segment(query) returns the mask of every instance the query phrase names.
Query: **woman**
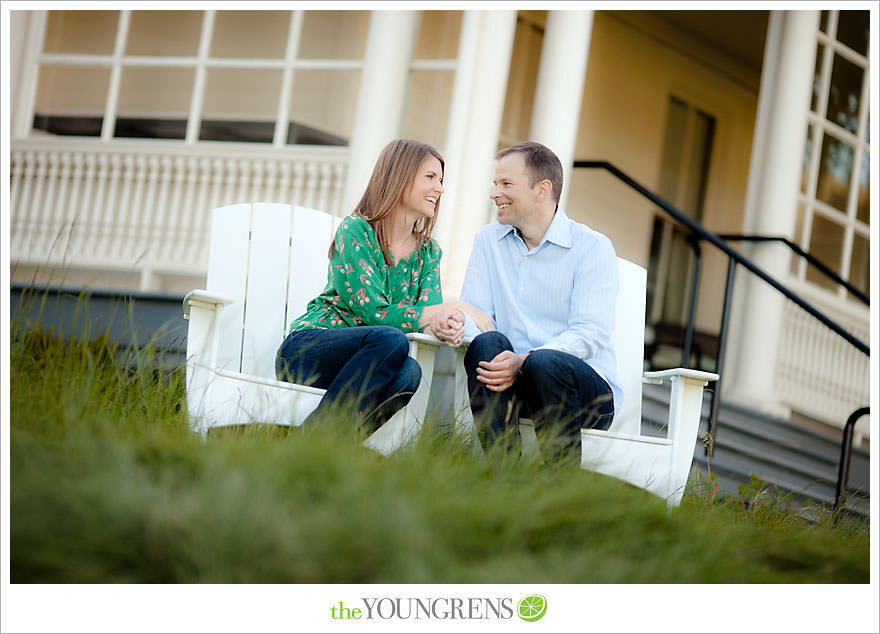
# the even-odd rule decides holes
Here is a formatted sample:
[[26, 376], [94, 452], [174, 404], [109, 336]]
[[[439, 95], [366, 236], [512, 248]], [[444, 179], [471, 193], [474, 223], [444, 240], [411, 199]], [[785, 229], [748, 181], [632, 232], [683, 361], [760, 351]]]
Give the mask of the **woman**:
[[[279, 378], [328, 390], [317, 409], [306, 419], [306, 425], [320, 419], [339, 402], [354, 408], [357, 419], [371, 430], [376, 429], [409, 401], [422, 376], [418, 363], [408, 355], [409, 345], [404, 333], [425, 330], [453, 346], [461, 343], [465, 329], [462, 303], [443, 304], [438, 269], [442, 250], [430, 236], [436, 220], [443, 179], [444, 161], [436, 149], [412, 139], [398, 139], [388, 144], [380, 154], [362, 198], [351, 215], [343, 220], [329, 249], [328, 284], [322, 293], [308, 304], [306, 312], [293, 321], [290, 332], [276, 355], [276, 374]], [[489, 318], [469, 307], [468, 311], [484, 325]]]

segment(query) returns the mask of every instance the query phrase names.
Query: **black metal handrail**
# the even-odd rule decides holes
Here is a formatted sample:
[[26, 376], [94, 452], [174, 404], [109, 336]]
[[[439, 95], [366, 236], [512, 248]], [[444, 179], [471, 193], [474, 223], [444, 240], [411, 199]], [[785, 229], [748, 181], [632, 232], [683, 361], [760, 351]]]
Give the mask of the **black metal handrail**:
[[870, 354], [869, 346], [803, 299], [730, 246], [717, 235], [710, 232], [701, 225], [643, 186], [607, 161], [574, 161], [573, 166], [577, 168], [599, 168], [604, 169], [653, 202], [674, 219], [688, 228], [694, 234], [701, 239], [709, 242], [727, 255], [731, 259], [744, 267], [774, 288], [866, 355]]
[[[689, 243], [694, 250], [698, 261], [694, 269], [691, 303], [688, 319], [683, 360], [686, 365], [690, 352], [690, 344], [693, 334], [694, 308], [699, 271], [699, 241], [703, 240], [710, 243], [728, 256], [728, 267], [716, 362], [716, 373], [723, 366], [729, 322], [732, 293], [736, 264], [741, 265], [775, 289], [864, 354], [871, 355], [869, 346], [761, 269], [747, 258], [727, 244], [722, 237], [712, 233], [607, 161], [574, 161], [573, 168], [605, 169], [618, 179], [655, 204], [675, 220], [690, 230]], [[717, 417], [720, 404], [721, 378], [718, 379], [711, 392], [710, 410], [706, 429], [712, 441], [706, 445], [707, 456], [712, 454], [717, 434]], [[841, 480], [848, 477], [849, 463], [848, 458], [844, 473], [840, 472], [838, 479], [838, 489], [841, 485]], [[775, 237], [754, 236], [757, 241], [775, 240]], [[796, 252], [803, 250], [783, 238]], [[842, 450], [847, 440], [845, 432]], [[807, 254], [809, 260], [814, 259]], [[849, 441], [851, 451], [851, 435]]]
[[779, 242], [785, 245], [838, 285], [842, 286], [854, 296], [866, 305], [870, 304], [869, 297], [862, 291], [841, 277], [832, 269], [820, 260], [808, 252], [803, 250], [799, 245], [782, 236], [751, 235], [733, 234], [719, 234], [720, 238], [727, 241], [770, 242]]
[[856, 422], [862, 417], [869, 414], [869, 407], [863, 407], [854, 411], [849, 417], [844, 427], [840, 458], [838, 466], [838, 477], [836, 486], [834, 507], [834, 523], [836, 523], [842, 510], [842, 506], [845, 502], [845, 495], [849, 476], [853, 437], [853, 429]]

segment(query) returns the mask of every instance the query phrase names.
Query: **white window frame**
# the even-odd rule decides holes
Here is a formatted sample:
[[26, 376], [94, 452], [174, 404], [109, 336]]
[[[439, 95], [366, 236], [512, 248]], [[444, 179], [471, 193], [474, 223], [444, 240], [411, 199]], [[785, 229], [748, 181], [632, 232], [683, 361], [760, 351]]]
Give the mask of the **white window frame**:
[[[284, 59], [254, 59], [209, 57], [209, 52], [217, 10], [204, 10], [197, 56], [132, 56], [125, 53], [132, 10], [120, 10], [113, 53], [109, 55], [89, 54], [41, 53], [48, 20], [48, 12], [43, 12], [33, 71], [30, 98], [26, 111], [28, 119], [24, 135], [29, 133], [33, 121], [40, 66], [45, 64], [99, 67], [110, 67], [111, 73], [100, 138], [104, 142], [114, 141], [119, 91], [123, 67], [175, 67], [194, 68], [195, 74], [184, 143], [188, 145], [199, 143], [199, 132], [201, 127], [206, 70], [212, 68], [281, 69], [282, 82], [271, 147], [285, 147], [290, 119], [289, 111], [293, 88], [293, 71], [298, 70], [363, 70], [365, 59], [296, 59], [305, 10], [292, 10]], [[440, 61], [447, 67], [450, 60], [421, 60], [412, 66], [419, 68], [430, 67]]]
[[[857, 234], [870, 242], [870, 226], [857, 219], [857, 206], [862, 160], [870, 154], [870, 144], [865, 141], [868, 123], [870, 66], [869, 61], [870, 50], [864, 56], [836, 40], [839, 10], [828, 11], [827, 31], [817, 30], [816, 46], [822, 46], [822, 58], [820, 64], [820, 89], [816, 105], [816, 112], [808, 109], [808, 125], [813, 138], [805, 187], [806, 191], [799, 190], [798, 201], [804, 206], [800, 235], [794, 237], [801, 248], [808, 252], [812, 231], [813, 220], [816, 213], [844, 227], [844, 234], [840, 263], [825, 262], [834, 269], [839, 268], [839, 276], [848, 281], [850, 273], [854, 238]], [[835, 53], [863, 69], [859, 119], [857, 135], [826, 119], [833, 62]], [[854, 148], [852, 173], [847, 198], [847, 210], [839, 210], [816, 198], [822, 145], [826, 134]], [[800, 257], [794, 269], [795, 278], [806, 282], [807, 262]], [[841, 298], [848, 298], [846, 289], [839, 285], [835, 294]], [[833, 292], [813, 284], [825, 292]]]

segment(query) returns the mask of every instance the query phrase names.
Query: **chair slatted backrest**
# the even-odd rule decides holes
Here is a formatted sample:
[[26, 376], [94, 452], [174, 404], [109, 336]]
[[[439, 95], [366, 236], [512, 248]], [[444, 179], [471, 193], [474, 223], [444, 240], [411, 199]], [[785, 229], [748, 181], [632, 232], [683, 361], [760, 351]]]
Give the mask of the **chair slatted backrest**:
[[642, 380], [643, 369], [646, 298], [646, 269], [627, 260], [618, 257], [619, 290], [616, 305], [616, 320], [611, 339], [615, 350], [618, 373], [618, 380], [624, 393], [623, 401], [609, 431], [636, 435], [640, 433]]
[[207, 290], [231, 296], [236, 302], [225, 307], [220, 323], [218, 367], [264, 378], [274, 378], [275, 352], [286, 334], [292, 320], [304, 312], [307, 302], [323, 290], [327, 277], [327, 250], [338, 222], [326, 212], [285, 204], [260, 202], [229, 205], [213, 210]]

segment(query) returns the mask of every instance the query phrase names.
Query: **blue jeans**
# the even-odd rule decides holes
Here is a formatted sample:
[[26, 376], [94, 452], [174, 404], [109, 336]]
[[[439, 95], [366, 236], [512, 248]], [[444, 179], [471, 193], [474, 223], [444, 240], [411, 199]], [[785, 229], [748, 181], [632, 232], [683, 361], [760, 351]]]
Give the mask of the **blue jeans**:
[[305, 330], [289, 333], [276, 354], [275, 370], [277, 379], [325, 389], [326, 393], [317, 408], [306, 420], [305, 424], [319, 420], [335, 407], [342, 405], [355, 408], [355, 419], [360, 419], [370, 431], [378, 428], [398, 410], [409, 402], [421, 379], [421, 370], [417, 362], [408, 355], [409, 343], [402, 331], [388, 326], [362, 326], [346, 328]]
[[472, 412], [484, 442], [491, 443], [506, 435], [510, 447], [520, 414], [533, 420], [536, 428], [552, 428], [559, 434], [564, 452], [574, 451], [579, 445], [581, 428], [608, 429], [614, 414], [613, 394], [609, 384], [584, 361], [568, 353], [556, 350], [542, 349], [532, 351], [525, 360], [513, 385], [503, 392], [493, 392], [476, 379], [479, 361], [490, 361], [503, 350], [514, 350], [507, 337], [500, 332], [490, 331], [477, 336], [468, 347], [464, 359]]

